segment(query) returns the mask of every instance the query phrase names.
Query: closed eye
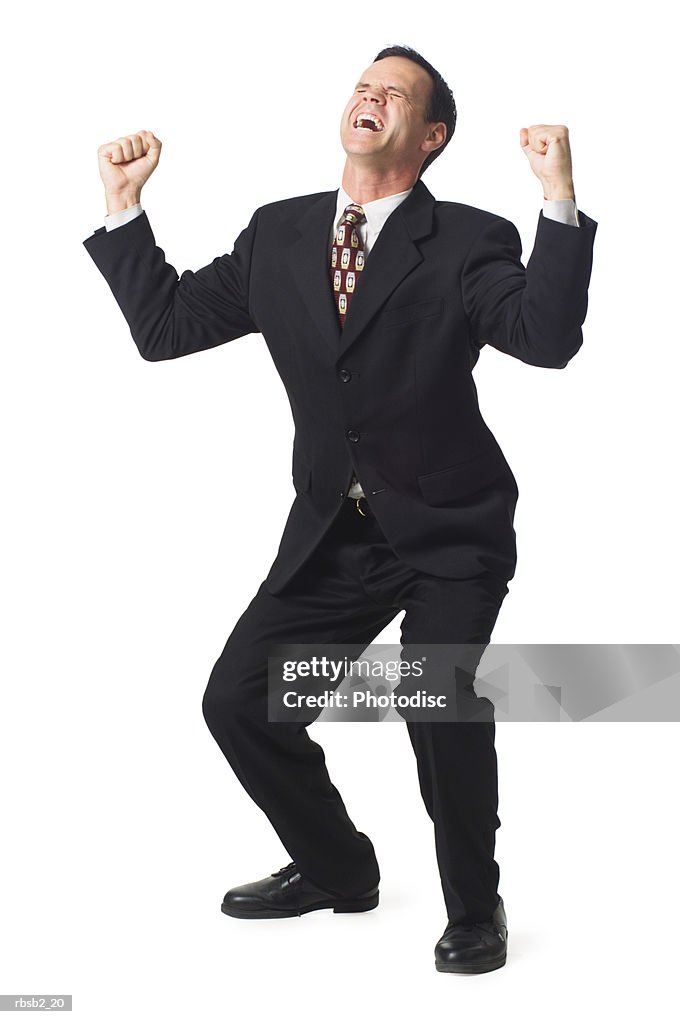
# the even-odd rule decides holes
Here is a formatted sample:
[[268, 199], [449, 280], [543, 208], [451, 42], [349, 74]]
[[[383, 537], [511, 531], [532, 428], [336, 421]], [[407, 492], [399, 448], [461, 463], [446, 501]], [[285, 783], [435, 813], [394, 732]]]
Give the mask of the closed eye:
[[[393, 87], [388, 87], [386, 91], [391, 95], [396, 96], [400, 98], [406, 98], [406, 94], [401, 91]], [[358, 94], [362, 94], [366, 92], [366, 88], [362, 87], [357, 87], [354, 91]]]

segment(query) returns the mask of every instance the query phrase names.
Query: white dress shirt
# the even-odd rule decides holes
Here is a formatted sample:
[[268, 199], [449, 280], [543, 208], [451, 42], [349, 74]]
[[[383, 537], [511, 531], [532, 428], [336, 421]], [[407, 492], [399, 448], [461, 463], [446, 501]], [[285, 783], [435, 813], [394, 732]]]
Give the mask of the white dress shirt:
[[[356, 227], [360, 236], [361, 246], [367, 257], [386, 220], [399, 204], [405, 200], [412, 190], [411, 188], [402, 192], [361, 204], [366, 216], [366, 221]], [[545, 217], [577, 227], [580, 227], [575, 199], [543, 200], [543, 213]], [[130, 221], [142, 213], [141, 202], [126, 209], [104, 216], [104, 226], [108, 232]], [[338, 192], [335, 220], [329, 236], [329, 268], [332, 247], [336, 231], [346, 207], [355, 202], [340, 186]], [[353, 498], [361, 497], [365, 494], [354, 474], [347, 496]]]

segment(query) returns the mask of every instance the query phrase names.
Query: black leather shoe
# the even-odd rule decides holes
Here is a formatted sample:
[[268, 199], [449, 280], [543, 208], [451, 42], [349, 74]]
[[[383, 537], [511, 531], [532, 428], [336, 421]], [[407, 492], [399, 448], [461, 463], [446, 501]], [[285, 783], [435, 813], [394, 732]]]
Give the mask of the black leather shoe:
[[331, 909], [336, 913], [350, 913], [367, 911], [377, 907], [379, 900], [378, 886], [357, 897], [338, 897], [316, 887], [305, 880], [297, 869], [294, 861], [265, 878], [230, 889], [225, 895], [221, 908], [224, 913], [233, 917], [245, 919], [261, 919], [294, 917], [316, 910]]
[[435, 964], [437, 971], [464, 974], [484, 973], [501, 967], [506, 963], [508, 929], [503, 901], [501, 897], [492, 918], [486, 921], [467, 925], [449, 925], [435, 947]]

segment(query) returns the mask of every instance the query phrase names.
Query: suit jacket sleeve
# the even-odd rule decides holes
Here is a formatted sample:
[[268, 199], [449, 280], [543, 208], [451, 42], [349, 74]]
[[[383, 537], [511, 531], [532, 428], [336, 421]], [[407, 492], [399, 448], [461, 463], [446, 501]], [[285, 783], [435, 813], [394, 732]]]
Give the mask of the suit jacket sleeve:
[[156, 245], [151, 227], [145, 212], [112, 231], [98, 231], [82, 242], [106, 280], [129, 326], [133, 338], [142, 357], [151, 361], [172, 359], [214, 347], [247, 334], [259, 332], [249, 307], [249, 285], [251, 261], [259, 211], [255, 212], [247, 228], [237, 237], [232, 253], [217, 257], [208, 265], [197, 271], [185, 270], [179, 277], [174, 267], [167, 262], [163, 250]]
[[515, 224], [500, 216], [482, 228], [465, 260], [461, 281], [464, 306], [471, 329], [471, 340], [479, 348], [487, 344], [528, 364], [544, 367], [563, 368], [581, 347], [583, 340], [581, 328], [586, 316], [596, 222], [579, 210], [579, 228], [544, 217], [541, 210], [533, 251], [525, 269], [521, 259], [521, 240]]

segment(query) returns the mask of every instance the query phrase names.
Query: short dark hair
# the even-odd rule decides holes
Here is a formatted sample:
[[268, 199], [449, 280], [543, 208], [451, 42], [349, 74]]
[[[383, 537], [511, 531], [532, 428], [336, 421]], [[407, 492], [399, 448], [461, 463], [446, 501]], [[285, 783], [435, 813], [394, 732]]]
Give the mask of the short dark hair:
[[443, 122], [447, 129], [445, 142], [439, 148], [429, 153], [421, 166], [418, 177], [420, 178], [428, 166], [441, 154], [448, 144], [455, 130], [457, 115], [456, 104], [451, 90], [442, 76], [425, 58], [412, 48], [405, 46], [396, 45], [382, 49], [374, 59], [374, 63], [388, 57], [403, 57], [412, 61], [428, 72], [432, 81], [432, 86], [428, 105], [425, 112], [425, 121], [430, 122]]

